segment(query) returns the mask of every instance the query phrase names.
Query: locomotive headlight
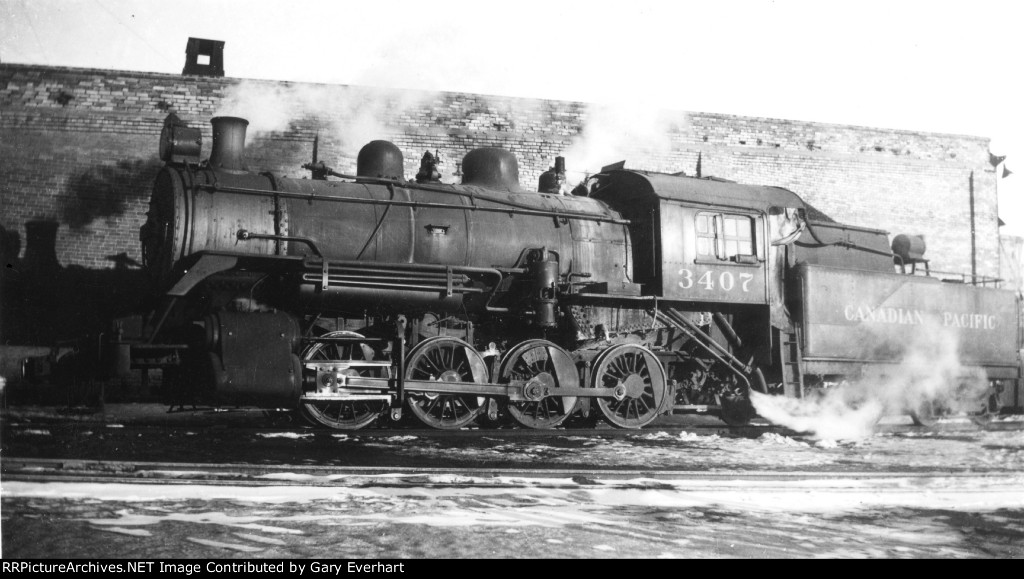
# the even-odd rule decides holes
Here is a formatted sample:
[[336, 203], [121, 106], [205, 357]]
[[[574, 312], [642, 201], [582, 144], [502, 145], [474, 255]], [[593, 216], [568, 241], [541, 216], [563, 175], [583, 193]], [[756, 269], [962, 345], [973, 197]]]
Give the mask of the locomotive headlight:
[[165, 119], [160, 138], [158, 151], [160, 159], [167, 163], [198, 163], [200, 158], [202, 143], [201, 130], [197, 128], [191, 128], [172, 113]]

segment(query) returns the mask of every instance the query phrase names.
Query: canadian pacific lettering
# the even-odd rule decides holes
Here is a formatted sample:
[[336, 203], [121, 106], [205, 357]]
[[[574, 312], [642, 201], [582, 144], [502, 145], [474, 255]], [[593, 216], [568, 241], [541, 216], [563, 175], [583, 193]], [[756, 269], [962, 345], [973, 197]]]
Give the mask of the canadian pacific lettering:
[[999, 326], [996, 316], [980, 314], [948, 312], [929, 313], [914, 309], [894, 307], [873, 307], [847, 305], [844, 309], [844, 316], [847, 321], [852, 321], [904, 325], [923, 325], [928, 321], [938, 321], [942, 326], [963, 329], [994, 330]]

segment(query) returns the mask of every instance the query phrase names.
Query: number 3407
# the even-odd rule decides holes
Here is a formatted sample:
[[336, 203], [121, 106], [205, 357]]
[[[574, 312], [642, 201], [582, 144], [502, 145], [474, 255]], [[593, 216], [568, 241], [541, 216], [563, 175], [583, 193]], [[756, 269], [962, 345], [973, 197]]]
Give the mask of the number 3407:
[[696, 285], [708, 291], [719, 289], [725, 291], [736, 291], [749, 292], [751, 283], [754, 277], [752, 273], [741, 273], [735, 276], [732, 272], [724, 271], [717, 274], [712, 271], [705, 271], [695, 278], [695, 272], [685, 268], [679, 270], [678, 274], [681, 278], [677, 285], [683, 289], [690, 289]]

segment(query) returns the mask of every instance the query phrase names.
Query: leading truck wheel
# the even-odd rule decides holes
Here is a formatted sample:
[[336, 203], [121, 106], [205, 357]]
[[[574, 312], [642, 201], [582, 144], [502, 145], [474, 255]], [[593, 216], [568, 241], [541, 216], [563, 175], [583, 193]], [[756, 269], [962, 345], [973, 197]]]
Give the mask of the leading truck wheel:
[[592, 383], [595, 388], [610, 388], [616, 390], [616, 396], [597, 398], [596, 403], [602, 414], [609, 423], [622, 428], [638, 429], [648, 424], [658, 416], [667, 399], [667, 381], [665, 371], [655, 355], [649, 349], [633, 344], [621, 344], [605, 350], [595, 361]]
[[[385, 401], [339, 401], [305, 402], [300, 404], [299, 411], [304, 418], [313, 424], [339, 430], [354, 430], [362, 428], [370, 424], [386, 411], [388, 406]], [[336, 361], [340, 362], [372, 359], [371, 350], [363, 344], [351, 343], [342, 344], [317, 342], [310, 345], [302, 354], [302, 361]], [[363, 338], [360, 334], [349, 331], [335, 331], [321, 336], [326, 338], [347, 337]], [[351, 368], [345, 371], [351, 375], [361, 375], [357, 370]]]
[[[483, 384], [488, 382], [487, 368], [482, 356], [469, 344], [459, 339], [448, 337], [436, 337], [420, 342], [407, 357], [405, 379], [410, 380], [438, 382], [463, 382]], [[407, 391], [406, 398], [410, 411], [427, 426], [439, 429], [459, 429], [473, 422], [486, 408], [486, 397], [474, 395], [445, 394]]]

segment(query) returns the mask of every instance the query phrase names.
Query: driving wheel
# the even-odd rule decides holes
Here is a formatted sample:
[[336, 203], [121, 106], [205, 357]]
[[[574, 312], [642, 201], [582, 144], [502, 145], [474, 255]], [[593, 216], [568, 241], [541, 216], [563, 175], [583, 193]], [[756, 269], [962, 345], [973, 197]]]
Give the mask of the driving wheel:
[[[462, 382], [484, 384], [488, 381], [487, 368], [482, 356], [469, 344], [459, 339], [441, 336], [428, 339], [417, 345], [407, 357], [405, 379], [410, 380], [440, 382]], [[486, 397], [473, 394], [464, 395], [420, 392], [407, 392], [406, 398], [410, 411], [425, 425], [439, 429], [458, 429], [469, 424], [484, 411]]]
[[615, 389], [615, 397], [601, 397], [596, 399], [597, 405], [605, 419], [613, 425], [623, 428], [641, 428], [655, 419], [666, 402], [667, 382], [666, 375], [660, 362], [650, 350], [636, 344], [620, 344], [604, 351], [595, 361], [592, 383], [594, 387]]
[[[578, 374], [570, 355], [564, 350], [552, 342], [537, 339], [523, 342], [509, 351], [503, 360], [499, 370], [499, 382], [505, 384], [515, 381], [526, 382], [525, 390], [545, 390], [549, 392], [561, 387], [573, 387], [579, 384]], [[516, 422], [528, 428], [541, 429], [554, 428], [571, 415], [575, 408], [577, 398], [573, 396], [546, 396], [539, 400], [509, 401], [508, 412]]]

